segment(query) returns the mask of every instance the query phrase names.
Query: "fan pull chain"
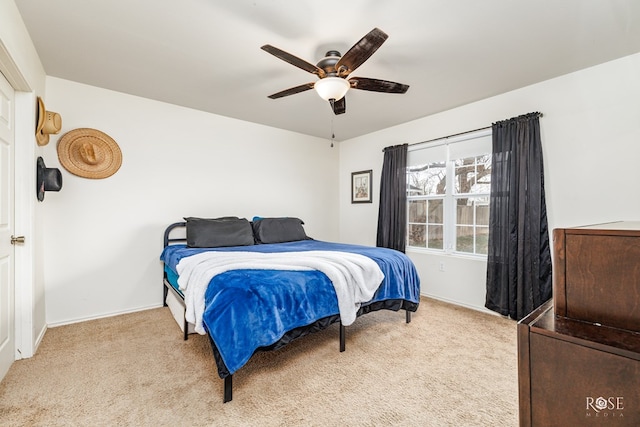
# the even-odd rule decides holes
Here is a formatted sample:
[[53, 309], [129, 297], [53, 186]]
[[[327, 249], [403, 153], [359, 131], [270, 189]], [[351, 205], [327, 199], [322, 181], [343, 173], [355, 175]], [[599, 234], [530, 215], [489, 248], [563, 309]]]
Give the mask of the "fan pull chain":
[[335, 135], [334, 130], [334, 119], [332, 115], [331, 120], [331, 143], [330, 147], [333, 148], [334, 146]]

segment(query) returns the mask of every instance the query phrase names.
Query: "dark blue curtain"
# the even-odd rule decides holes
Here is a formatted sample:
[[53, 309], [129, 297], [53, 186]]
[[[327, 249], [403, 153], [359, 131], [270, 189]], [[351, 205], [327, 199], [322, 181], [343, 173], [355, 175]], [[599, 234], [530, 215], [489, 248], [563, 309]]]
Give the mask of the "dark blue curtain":
[[406, 212], [407, 207], [406, 186], [406, 175], [408, 144], [403, 144], [385, 148], [381, 177], [378, 221], [376, 245], [405, 252], [406, 246], [406, 223], [407, 219]]
[[551, 260], [544, 188], [543, 162], [539, 120], [540, 112], [525, 115], [492, 124], [493, 142], [487, 274], [486, 307], [503, 315], [519, 320], [552, 297], [552, 283]]

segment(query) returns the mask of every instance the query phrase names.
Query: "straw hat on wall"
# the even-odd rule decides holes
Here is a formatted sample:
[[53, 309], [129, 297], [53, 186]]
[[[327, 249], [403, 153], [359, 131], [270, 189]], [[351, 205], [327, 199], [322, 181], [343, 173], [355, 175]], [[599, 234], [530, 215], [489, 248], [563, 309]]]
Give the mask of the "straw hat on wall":
[[117, 143], [108, 135], [98, 130], [89, 128], [80, 128], [68, 132], [59, 139], [57, 149], [60, 163], [66, 170], [75, 175], [86, 178], [95, 179], [106, 178], [116, 173], [122, 164], [122, 153]]
[[62, 127], [62, 120], [60, 114], [46, 110], [43, 100], [39, 97], [37, 98], [38, 104], [37, 117], [36, 132], [35, 132], [37, 144], [41, 146], [47, 145], [49, 141], [49, 135], [59, 133]]

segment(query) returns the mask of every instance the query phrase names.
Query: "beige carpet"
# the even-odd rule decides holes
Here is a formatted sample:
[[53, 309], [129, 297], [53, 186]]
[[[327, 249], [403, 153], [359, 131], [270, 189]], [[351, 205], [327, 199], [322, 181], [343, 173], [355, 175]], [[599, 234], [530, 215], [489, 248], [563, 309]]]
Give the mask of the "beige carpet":
[[234, 377], [234, 393], [232, 402], [222, 403], [222, 381], [218, 376], [207, 337], [193, 335], [185, 342], [167, 307], [49, 329], [34, 358], [15, 362], [0, 386], [0, 426], [401, 426], [517, 426], [517, 365], [516, 322], [424, 298], [410, 325], [404, 322], [404, 313], [383, 311], [367, 314], [347, 329], [346, 353], [338, 352], [338, 326], [334, 324], [326, 330], [300, 339], [278, 351], [257, 353]]

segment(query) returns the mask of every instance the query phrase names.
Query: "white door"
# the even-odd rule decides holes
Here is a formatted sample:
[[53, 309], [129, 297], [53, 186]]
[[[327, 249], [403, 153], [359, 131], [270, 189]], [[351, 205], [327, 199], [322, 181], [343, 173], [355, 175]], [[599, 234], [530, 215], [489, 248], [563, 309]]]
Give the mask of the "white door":
[[15, 288], [14, 277], [14, 250], [11, 242], [14, 222], [14, 90], [2, 74], [0, 72], [0, 380], [4, 377], [15, 359], [15, 323], [14, 308], [15, 301], [14, 292]]

